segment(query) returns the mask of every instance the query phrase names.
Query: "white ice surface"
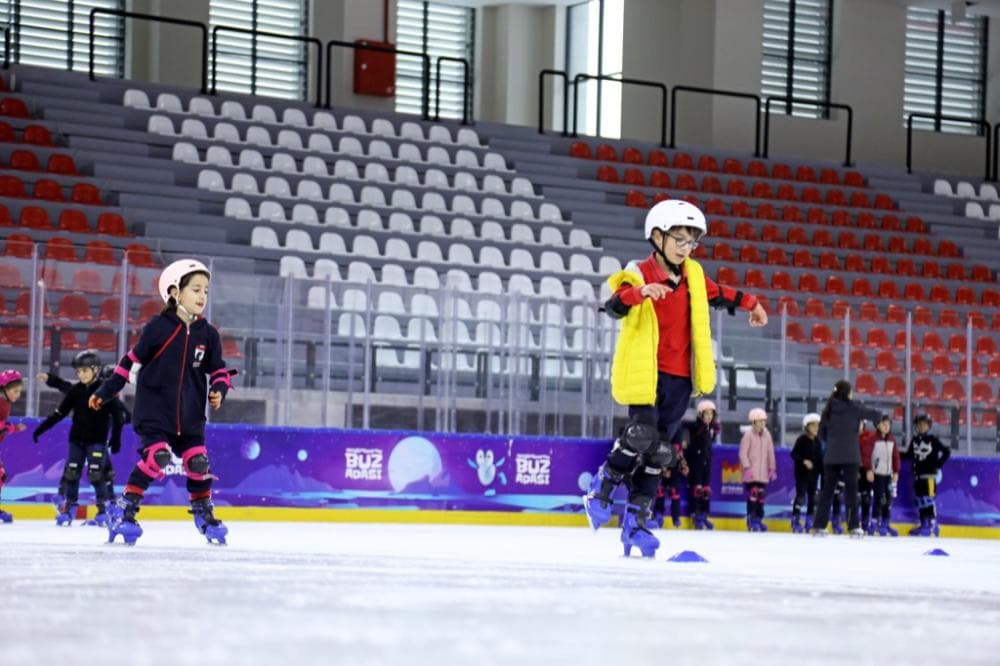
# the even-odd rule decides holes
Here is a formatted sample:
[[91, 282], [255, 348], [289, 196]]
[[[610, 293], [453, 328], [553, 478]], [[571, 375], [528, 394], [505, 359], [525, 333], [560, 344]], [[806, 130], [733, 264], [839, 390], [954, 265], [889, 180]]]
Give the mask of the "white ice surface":
[[[616, 531], [561, 528], [282, 523], [230, 523], [229, 547], [208, 547], [190, 523], [145, 521], [146, 534], [135, 548], [103, 544], [104, 531], [89, 527], [56, 528], [49, 522], [22, 521], [0, 527], [0, 666], [237, 664], [241, 666], [358, 665], [544, 665], [807, 664], [1000, 664], [1000, 545], [997, 541], [812, 537], [787, 534], [661, 531], [662, 547], [655, 561], [622, 558]], [[673, 564], [666, 559], [680, 550], [696, 550], [710, 561], [706, 564]], [[932, 547], [943, 547], [951, 557], [923, 556]]]

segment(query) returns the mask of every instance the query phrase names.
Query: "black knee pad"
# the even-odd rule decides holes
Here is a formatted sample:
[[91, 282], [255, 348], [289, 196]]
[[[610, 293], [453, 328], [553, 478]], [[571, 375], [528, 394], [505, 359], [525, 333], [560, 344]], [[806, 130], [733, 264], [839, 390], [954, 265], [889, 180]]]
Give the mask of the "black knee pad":
[[171, 454], [169, 450], [165, 449], [161, 449], [156, 452], [153, 457], [154, 462], [161, 468], [166, 467], [171, 461]]
[[676, 452], [673, 446], [664, 440], [658, 440], [654, 447], [649, 450], [645, 457], [645, 462], [648, 467], [657, 467], [661, 469], [669, 469], [677, 466], [678, 460]]
[[187, 469], [192, 472], [199, 474], [206, 474], [209, 470], [209, 459], [203, 454], [198, 454], [191, 457], [187, 462]]
[[655, 446], [659, 440], [659, 435], [655, 426], [639, 422], [630, 422], [622, 431], [619, 441], [623, 448], [632, 453], [641, 455]]
[[64, 479], [71, 481], [75, 481], [81, 478], [81, 472], [80, 465], [76, 463], [68, 463], [65, 468], [64, 473]]
[[93, 484], [99, 484], [105, 482], [104, 468], [99, 464], [91, 464], [88, 468], [88, 480]]

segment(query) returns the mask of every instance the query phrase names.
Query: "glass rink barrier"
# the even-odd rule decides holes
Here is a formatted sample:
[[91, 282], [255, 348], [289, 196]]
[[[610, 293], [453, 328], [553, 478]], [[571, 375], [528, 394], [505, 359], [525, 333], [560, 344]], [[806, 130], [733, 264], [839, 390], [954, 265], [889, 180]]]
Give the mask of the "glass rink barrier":
[[[542, 292], [572, 294], [572, 298], [539, 295], [527, 276], [472, 275], [456, 267], [441, 275], [430, 269], [316, 259], [309, 273], [300, 261], [199, 257], [213, 273], [205, 317], [220, 330], [226, 364], [240, 372], [223, 409], [207, 414], [211, 421], [278, 425], [611, 437], [628, 415], [610, 396], [610, 365], [620, 325], [601, 311], [608, 287], [567, 274], [563, 285], [548, 284]], [[799, 433], [803, 414], [820, 411], [838, 378], [853, 382], [855, 397], [893, 416], [895, 434], [909, 436], [915, 414], [929, 414], [940, 437], [961, 453], [993, 456], [998, 450], [997, 411], [1000, 399], [1000, 352], [993, 317], [976, 306], [888, 300], [775, 290], [762, 292], [771, 321], [765, 328], [750, 328], [744, 311], [713, 310], [711, 319], [718, 374], [713, 396], [724, 422], [723, 441], [737, 442], [749, 408], [765, 407], [777, 443], [791, 446]], [[162, 267], [183, 255], [152, 250], [138, 242], [125, 249], [52, 244], [7, 237], [0, 276], [3, 318], [0, 327], [0, 365], [21, 369], [27, 380], [25, 399], [14, 405], [14, 414], [45, 415], [57, 404], [58, 394], [34, 378], [38, 372], [57, 372], [72, 381], [71, 358], [82, 349], [96, 349], [105, 363], [113, 364], [134, 344], [144, 324], [164, 307], [156, 287]]]

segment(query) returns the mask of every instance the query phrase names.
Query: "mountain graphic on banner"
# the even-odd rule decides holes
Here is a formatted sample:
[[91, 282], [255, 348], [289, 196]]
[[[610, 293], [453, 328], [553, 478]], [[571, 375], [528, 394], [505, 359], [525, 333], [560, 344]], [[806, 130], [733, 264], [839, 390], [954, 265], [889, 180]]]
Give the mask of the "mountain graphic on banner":
[[236, 493], [247, 494], [258, 494], [262, 492], [334, 492], [333, 486], [308, 476], [304, 476], [297, 471], [283, 465], [269, 465], [249, 475], [238, 484], [229, 490]]

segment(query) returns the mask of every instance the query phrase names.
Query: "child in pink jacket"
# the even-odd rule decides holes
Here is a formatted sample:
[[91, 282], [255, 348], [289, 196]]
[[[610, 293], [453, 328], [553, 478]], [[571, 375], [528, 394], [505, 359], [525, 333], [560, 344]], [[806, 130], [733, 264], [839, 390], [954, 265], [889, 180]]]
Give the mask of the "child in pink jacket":
[[743, 481], [747, 494], [747, 527], [749, 531], [768, 531], [762, 521], [764, 516], [764, 504], [767, 483], [776, 479], [776, 466], [773, 439], [766, 427], [767, 415], [762, 408], [754, 408], [749, 411], [750, 428], [743, 435], [739, 449], [739, 458], [743, 473]]

